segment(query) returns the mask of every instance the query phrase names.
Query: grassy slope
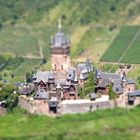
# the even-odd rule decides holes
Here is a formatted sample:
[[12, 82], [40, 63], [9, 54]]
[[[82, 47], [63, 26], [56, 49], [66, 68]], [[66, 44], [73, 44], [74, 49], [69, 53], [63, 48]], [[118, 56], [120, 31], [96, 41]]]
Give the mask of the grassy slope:
[[14, 29], [11, 25], [11, 27], [7, 27], [3, 30], [1, 31], [0, 36], [1, 40], [0, 41], [0, 48], [1, 52], [6, 53], [11, 53], [15, 54], [19, 56], [22, 56], [30, 54], [30, 53], [36, 56], [40, 55], [38, 53], [38, 47], [37, 40], [32, 36], [31, 35], [28, 29], [24, 27], [14, 27]]
[[23, 114], [15, 112], [17, 113], [10, 114], [3, 116], [0, 117], [0, 138], [7, 139], [28, 139], [41, 140], [45, 139], [50, 140], [61, 140], [65, 139], [70, 140], [79, 140], [77, 139], [84, 140], [86, 139], [91, 140], [97, 140], [103, 140], [101, 139], [108, 140], [112, 139], [115, 140], [138, 140], [140, 137], [139, 131], [140, 129], [140, 121], [139, 116], [140, 114], [139, 107], [136, 108], [129, 111], [121, 109], [106, 110], [102, 110], [91, 113], [72, 115], [65, 115], [60, 117], [54, 118], [49, 118], [45, 116], [37, 116], [29, 115], [22, 113]]
[[[40, 46], [43, 47], [44, 56], [49, 57], [48, 53], [49, 43], [49, 38], [52, 31], [56, 25], [58, 17], [63, 16], [63, 23], [69, 31], [72, 37], [72, 42], [74, 42], [72, 48], [72, 52], [71, 56], [75, 57], [78, 53], [76, 47], [78, 45], [79, 50], [81, 49], [85, 51], [89, 49], [94, 43], [93, 39], [95, 35], [94, 31], [90, 33], [91, 38], [86, 37], [89, 32], [90, 31], [81, 29], [86, 27], [90, 28], [90, 24], [98, 22], [100, 24], [112, 22], [115, 18], [115, 16], [118, 16], [118, 19], [122, 19], [123, 16], [127, 16], [127, 12], [121, 15], [121, 11], [129, 5], [130, 0], [118, 1], [112, 0], [107, 2], [94, 0], [95, 1], [89, 0], [87, 3], [83, 0], [78, 1], [56, 0], [49, 1], [45, 0], [40, 2], [39, 0], [26, 0], [22, 1], [10, 0], [6, 1], [0, 0], [1, 5], [0, 10], [2, 13], [0, 23], [2, 22], [3, 27], [2, 29], [2, 33], [3, 38], [0, 42], [0, 51], [2, 47], [2, 51], [9, 52], [15, 53], [20, 55], [21, 53], [34, 55], [40, 56], [37, 52]], [[78, 31], [79, 35], [79, 39], [73, 37], [76, 30]], [[12, 30], [15, 32], [15, 36], [13, 40]], [[12, 29], [7, 30], [8, 26], [10, 25]], [[82, 39], [83, 39], [85, 43], [81, 43]], [[9, 35], [4, 36], [5, 32]], [[77, 30], [77, 29], [78, 26], [82, 27]], [[44, 40], [43, 36], [47, 37]], [[23, 28], [20, 30], [19, 32], [19, 28]], [[14, 48], [18, 48], [17, 50]], [[89, 55], [92, 56], [92, 54]]]
[[[74, 0], [69, 1], [65, 0], [50, 0], [52, 1], [44, 0], [43, 1], [37, 0], [4, 0], [0, 0], [0, 48], [0, 53], [10, 53], [14, 55], [25, 56], [29, 58], [40, 57], [40, 48], [42, 48], [43, 54], [48, 60], [50, 56], [49, 49], [49, 42], [50, 36], [57, 30], [56, 27], [57, 19], [62, 16], [63, 29], [70, 34], [72, 43], [71, 50], [71, 57], [79, 61], [88, 57], [94, 60], [94, 62], [98, 62], [100, 58], [107, 48], [112, 40], [118, 32], [118, 30], [109, 31], [106, 25], [111, 25], [123, 23], [132, 19], [129, 14], [131, 7], [136, 16], [139, 12], [139, 8], [136, 4], [136, 2], [131, 2], [131, 0], [117, 0], [119, 1], [114, 0], [106, 1], [90, 0], [86, 3], [85, 0], [74, 1]], [[47, 65], [42, 69], [49, 69]], [[115, 20], [117, 15], [117, 21]], [[99, 31], [99, 27], [101, 28]]]

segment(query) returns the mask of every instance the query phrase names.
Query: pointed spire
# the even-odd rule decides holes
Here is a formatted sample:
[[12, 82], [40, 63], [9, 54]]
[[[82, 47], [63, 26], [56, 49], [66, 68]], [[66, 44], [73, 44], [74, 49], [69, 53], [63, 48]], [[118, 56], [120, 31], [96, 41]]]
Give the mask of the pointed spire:
[[61, 16], [58, 20], [58, 32], [61, 32], [62, 25], [61, 22]]
[[126, 75], [125, 71], [123, 74], [122, 81], [125, 82], [127, 81]]

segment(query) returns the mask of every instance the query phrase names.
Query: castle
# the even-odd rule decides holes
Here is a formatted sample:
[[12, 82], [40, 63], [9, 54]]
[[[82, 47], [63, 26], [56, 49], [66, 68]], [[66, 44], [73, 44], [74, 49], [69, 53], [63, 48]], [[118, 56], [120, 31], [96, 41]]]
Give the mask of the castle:
[[[88, 74], [93, 71], [92, 63], [88, 60], [82, 63], [77, 64], [75, 67], [71, 67], [70, 60], [70, 38], [64, 34], [61, 29], [61, 20], [59, 20], [58, 25], [58, 30], [55, 35], [51, 37], [50, 44], [51, 57], [52, 69], [51, 71], [39, 71], [33, 76], [33, 80], [35, 93], [33, 102], [35, 103], [35, 110], [38, 111], [46, 108], [45, 111], [57, 113], [57, 109], [62, 109], [61, 112], [74, 112], [75, 108], [77, 108], [76, 111], [77, 112], [81, 111], [82, 112], [89, 109], [91, 110], [92, 105], [98, 109], [99, 107], [102, 108], [106, 107], [107, 108], [112, 106], [109, 101], [109, 91], [113, 92], [117, 98], [118, 101], [124, 105], [120, 106], [124, 106], [127, 104], [134, 104], [135, 98], [140, 96], [140, 91], [136, 89], [135, 85], [135, 81], [130, 79], [126, 79], [126, 76], [122, 68], [119, 73], [111, 73], [101, 72], [100, 70], [96, 69], [95, 73], [91, 73], [94, 75], [93, 85], [95, 85], [95, 90], [93, 93], [89, 93], [91, 100], [97, 100], [98, 103], [87, 100], [77, 100], [80, 99], [77, 90], [78, 85], [83, 86], [85, 81], [88, 79]], [[103, 100], [104, 97], [107, 97], [107, 99]], [[138, 104], [140, 101], [138, 99]], [[114, 107], [115, 105], [117, 103], [114, 103]], [[27, 94], [30, 92], [26, 92]], [[62, 105], [61, 107], [58, 105]], [[66, 110], [71, 109], [68, 111]]]
[[51, 56], [52, 70], [55, 71], [63, 71], [61, 70], [67, 71], [70, 66], [70, 40], [68, 34], [66, 37], [65, 34], [62, 32], [61, 27], [61, 19], [59, 19], [58, 24], [58, 32], [53, 36], [51, 36], [51, 42], [50, 40], [51, 49], [50, 47], [51, 52]]

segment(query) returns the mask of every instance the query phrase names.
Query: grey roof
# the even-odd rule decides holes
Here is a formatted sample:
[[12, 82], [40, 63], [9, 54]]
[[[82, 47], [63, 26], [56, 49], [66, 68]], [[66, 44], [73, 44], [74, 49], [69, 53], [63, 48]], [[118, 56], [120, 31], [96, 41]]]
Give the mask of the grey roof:
[[91, 72], [93, 70], [93, 66], [91, 62], [90, 62], [88, 58], [85, 63], [87, 68], [88, 72]]
[[127, 82], [129, 84], [135, 84], [135, 81], [131, 79], [128, 79]]
[[101, 71], [97, 69], [95, 70], [95, 74], [94, 78], [97, 79], [101, 78]]
[[120, 79], [113, 79], [112, 81], [114, 86], [117, 86], [122, 84], [122, 80]]
[[43, 89], [39, 89], [34, 97], [34, 99], [39, 99], [42, 100], [40, 99], [47, 100], [49, 99], [49, 94]]
[[69, 46], [67, 44], [71, 43], [70, 42], [68, 35], [67, 38], [64, 33], [60, 31], [58, 31], [53, 38], [52, 36], [51, 39], [51, 45], [52, 49], [54, 47], [63, 47], [64, 48]]
[[121, 85], [116, 85], [118, 86], [113, 86], [112, 90], [114, 90], [112, 91], [116, 93], [119, 94], [123, 93], [123, 89]]
[[38, 71], [33, 77], [33, 79], [37, 79], [33, 82], [40, 82], [42, 79], [44, 82], [48, 82], [49, 75], [49, 71], [41, 72], [43, 71]]
[[119, 94], [123, 93], [123, 89], [121, 85], [122, 84], [122, 80], [120, 75], [119, 74], [111, 73], [99, 72], [101, 71], [96, 70], [95, 74], [96, 78], [100, 78], [103, 80], [95, 87], [100, 87], [104, 88], [108, 85], [109, 85], [110, 80], [113, 84], [112, 90], [116, 93]]
[[35, 79], [34, 83], [35, 82], [40, 82], [42, 79], [44, 82], [48, 82], [49, 77], [51, 80], [51, 78], [55, 78], [55, 76], [54, 72], [46, 71], [38, 71], [33, 77], [33, 79]]
[[24, 87], [19, 90], [19, 94], [22, 95], [27, 95], [34, 89], [30, 86], [26, 87], [28, 86]]
[[51, 71], [50, 73], [49, 71], [49, 79], [54, 79], [55, 77], [55, 73]]
[[80, 75], [79, 79], [82, 80], [86, 80], [88, 77], [88, 75], [84, 73], [80, 73]]
[[109, 83], [108, 79], [104, 79], [95, 87], [98, 87], [105, 88]]
[[67, 79], [68, 80], [73, 80], [75, 75], [75, 69], [73, 68], [69, 69], [68, 68]]
[[60, 79], [55, 82], [56, 86], [59, 82], [60, 86], [69, 85], [70, 85], [70, 81], [69, 83], [66, 79]]
[[79, 68], [80, 73], [87, 73], [88, 71], [87, 67], [85, 63], [79, 63], [77, 66], [78, 70]]
[[123, 82], [127, 82], [126, 74], [124, 72], [122, 75], [122, 80]]
[[101, 72], [101, 74], [100, 74], [102, 79], [113, 79], [111, 80], [116, 79], [121, 79], [120, 75], [119, 74], [111, 73]]
[[128, 92], [128, 96], [140, 96], [140, 90], [136, 90], [133, 92]]

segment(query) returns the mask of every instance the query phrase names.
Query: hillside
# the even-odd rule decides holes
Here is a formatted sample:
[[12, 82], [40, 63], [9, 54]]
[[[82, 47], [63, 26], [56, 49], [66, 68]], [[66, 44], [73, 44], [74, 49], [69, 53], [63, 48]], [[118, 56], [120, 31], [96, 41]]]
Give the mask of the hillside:
[[[71, 36], [71, 57], [73, 61], [81, 61], [86, 58], [91, 58], [94, 62], [98, 62], [102, 56], [119, 32], [121, 25], [126, 24], [139, 24], [139, 16], [140, 10], [139, 1], [135, 0], [134, 1], [128, 0], [87, 0], [89, 1], [81, 0], [77, 1], [73, 0], [68, 1], [68, 0], [29, 0], [0, 0], [0, 53], [2, 56], [7, 54], [16, 57], [20, 57], [25, 58], [26, 64], [28, 67], [30, 64], [30, 59], [40, 61], [40, 59], [45, 58], [49, 62], [50, 54], [49, 51], [49, 43], [50, 37], [53, 33], [57, 31], [57, 21], [60, 16], [62, 19], [62, 29]], [[16, 71], [23, 68], [24, 64], [20, 63], [22, 64], [18, 66]], [[48, 62], [48, 65], [44, 66], [43, 65], [43, 69], [49, 69], [50, 65]], [[25, 70], [24, 73], [31, 71], [35, 65], [29, 70]], [[10, 75], [12, 74], [12, 70], [6, 72]], [[23, 73], [19, 75], [24, 75]], [[14, 79], [19, 79], [18, 77]]]
[[85, 140], [85, 139], [90, 140], [111, 140], [109, 139], [118, 140], [138, 140], [140, 137], [139, 131], [140, 129], [140, 120], [139, 118], [140, 114], [140, 110], [139, 112], [140, 107], [136, 107], [136, 108], [129, 110], [120, 109], [106, 110], [100, 110], [93, 112], [84, 114], [68, 115], [60, 116], [55, 118], [51, 118], [44, 116], [31, 115], [27, 114], [24, 111], [20, 112], [17, 110], [15, 110], [15, 113], [8, 114], [3, 116], [0, 116], [0, 139], [9, 140], [7, 139], [22, 140], [41, 140], [45, 139], [50, 140]]
[[140, 26], [125, 26], [121, 28], [120, 32], [116, 38], [114, 40], [103, 56], [102, 55], [101, 61], [112, 62], [118, 62], [134, 64], [140, 64], [140, 59], [139, 55], [140, 49], [139, 45], [140, 43], [139, 37], [140, 39]]
[[[56, 29], [57, 19], [61, 16], [64, 29], [71, 35], [72, 41], [72, 50], [71, 55], [76, 56], [81, 55], [81, 53], [86, 51], [90, 48], [96, 43], [100, 42], [105, 42], [103, 34], [108, 37], [110, 35], [115, 33], [110, 33], [106, 25], [111, 26], [115, 24], [120, 24], [124, 22], [131, 21], [133, 16], [138, 14], [138, 8], [135, 2], [131, 2], [131, 0], [109, 0], [111, 1], [90, 0], [86, 2], [83, 0], [78, 1], [70, 0], [72, 1], [62, 0], [50, 0], [52, 1], [45, 0], [41, 1], [37, 0], [11, 0], [3, 1], [5, 0], [0, 0], [0, 24], [1, 29], [0, 38], [1, 38], [0, 43], [0, 52], [10, 53], [22, 56], [26, 56], [39, 57], [40, 55], [40, 47], [43, 51], [44, 57], [49, 57], [49, 39], [51, 35]], [[117, 23], [116, 20], [116, 15], [117, 17]]]

